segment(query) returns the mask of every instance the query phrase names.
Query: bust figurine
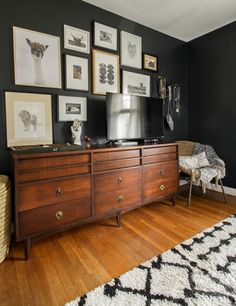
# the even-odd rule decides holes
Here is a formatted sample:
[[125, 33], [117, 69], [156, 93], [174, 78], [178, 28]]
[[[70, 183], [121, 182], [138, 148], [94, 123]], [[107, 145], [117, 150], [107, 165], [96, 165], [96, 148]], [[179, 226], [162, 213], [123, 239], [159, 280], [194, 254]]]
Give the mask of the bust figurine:
[[77, 119], [75, 119], [71, 127], [72, 137], [75, 140], [73, 141], [75, 145], [81, 145], [81, 141], [82, 127], [83, 126], [82, 122]]

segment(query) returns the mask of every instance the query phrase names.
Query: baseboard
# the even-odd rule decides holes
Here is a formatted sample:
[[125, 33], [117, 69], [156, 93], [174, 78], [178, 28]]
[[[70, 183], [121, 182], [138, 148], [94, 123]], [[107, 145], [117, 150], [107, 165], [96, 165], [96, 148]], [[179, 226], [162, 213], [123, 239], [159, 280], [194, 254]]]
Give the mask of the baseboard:
[[[199, 186], [193, 185], [192, 194], [195, 195], [208, 199], [221, 202], [224, 202], [224, 198], [220, 187], [219, 185], [217, 189], [214, 184], [209, 184], [205, 194], [202, 192], [202, 188]], [[236, 189], [235, 189], [228, 187], [224, 187], [225, 192], [227, 196], [228, 205], [229, 204], [236, 204]], [[189, 184], [183, 181], [184, 182], [180, 182], [180, 186], [179, 191], [180, 194], [184, 194], [189, 192]]]

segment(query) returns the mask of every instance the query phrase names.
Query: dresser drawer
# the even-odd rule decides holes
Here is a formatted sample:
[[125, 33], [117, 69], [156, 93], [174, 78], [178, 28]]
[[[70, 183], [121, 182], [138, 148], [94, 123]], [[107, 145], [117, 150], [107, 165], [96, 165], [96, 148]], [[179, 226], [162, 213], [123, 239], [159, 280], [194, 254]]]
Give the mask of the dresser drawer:
[[121, 209], [127, 206], [131, 205], [135, 205], [141, 203], [142, 199], [142, 185], [135, 185], [137, 186], [132, 186], [129, 188], [121, 188], [117, 190], [110, 192], [97, 195], [96, 194], [95, 201], [95, 211], [96, 215], [99, 215], [107, 213], [115, 209], [119, 208]]
[[141, 161], [140, 158], [132, 158], [134, 159], [121, 160], [105, 162], [102, 162], [94, 164], [94, 172], [100, 172], [109, 170], [125, 168], [139, 166], [141, 165]]
[[27, 184], [18, 185], [16, 197], [17, 197], [18, 209], [20, 212], [32, 209], [38, 207], [46, 206], [51, 204], [60, 203], [67, 201], [74, 200], [87, 199], [87, 201], [90, 201], [91, 193], [91, 175], [85, 175], [79, 177], [67, 179], [63, 179], [55, 180], [51, 182], [43, 182]]
[[96, 163], [97, 162], [108, 161], [126, 159], [132, 158], [136, 158], [140, 157], [140, 150], [136, 150], [122, 150], [118, 151], [104, 152], [94, 153], [93, 157], [93, 161]]
[[17, 167], [18, 171], [25, 170], [36, 170], [55, 167], [63, 167], [67, 166], [78, 165], [88, 163], [90, 162], [90, 154], [77, 154], [79, 155], [60, 156], [56, 156], [40, 158], [28, 159], [19, 159], [18, 162]]
[[71, 201], [67, 203], [57, 204], [45, 207], [37, 208], [32, 210], [19, 213], [19, 232], [21, 239], [30, 236], [39, 235], [49, 231], [56, 231], [65, 226], [70, 224], [71, 225], [83, 219], [91, 217], [91, 202], [87, 199], [82, 199]]
[[26, 171], [27, 170], [20, 171], [18, 172], [17, 177], [18, 182], [26, 182], [43, 180], [48, 179], [52, 179], [60, 177], [62, 178], [68, 176], [74, 175], [87, 174], [91, 172], [91, 168], [90, 165], [77, 166], [75, 165], [73, 166], [63, 166], [56, 168], [40, 169], [36, 170], [32, 170]]
[[97, 174], [95, 174], [94, 179], [94, 191], [96, 195], [101, 194], [107, 192], [114, 191], [118, 190], [122, 188], [128, 188], [135, 185], [141, 185], [142, 183], [142, 168], [140, 167], [126, 170], [111, 171], [107, 173]]
[[144, 201], [151, 201], [157, 199], [159, 198], [157, 197], [167, 196], [168, 194], [177, 193], [178, 191], [179, 186], [179, 182], [177, 178], [176, 179], [172, 179], [166, 178], [164, 179], [151, 181], [147, 183], [144, 183]]
[[144, 173], [143, 171], [144, 178], [144, 182], [152, 182], [152, 181], [164, 178], [177, 179], [178, 175], [178, 162], [177, 160], [173, 160], [171, 161], [161, 162], [159, 163], [147, 165], [144, 166]]
[[177, 146], [166, 146], [164, 147], [148, 148], [144, 148], [143, 152], [143, 156], [148, 156], [160, 154], [172, 153], [176, 153], [177, 151]]

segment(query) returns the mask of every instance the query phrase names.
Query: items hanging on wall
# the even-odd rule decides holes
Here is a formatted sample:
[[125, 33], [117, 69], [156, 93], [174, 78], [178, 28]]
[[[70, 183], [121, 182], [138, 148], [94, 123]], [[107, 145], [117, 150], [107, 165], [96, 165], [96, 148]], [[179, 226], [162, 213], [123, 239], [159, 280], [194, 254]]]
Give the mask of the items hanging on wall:
[[168, 87], [168, 93], [167, 106], [167, 110], [166, 121], [168, 126], [171, 131], [175, 130], [174, 129], [174, 122], [172, 116], [172, 89], [170, 84]]
[[161, 76], [159, 76], [159, 95], [162, 100], [163, 98], [163, 102], [165, 102], [166, 94], [167, 93], [166, 90], [166, 78], [165, 78]]
[[177, 112], [179, 116], [180, 112], [180, 86], [178, 84], [174, 84], [176, 85], [173, 85], [173, 107], [175, 108], [176, 114]]

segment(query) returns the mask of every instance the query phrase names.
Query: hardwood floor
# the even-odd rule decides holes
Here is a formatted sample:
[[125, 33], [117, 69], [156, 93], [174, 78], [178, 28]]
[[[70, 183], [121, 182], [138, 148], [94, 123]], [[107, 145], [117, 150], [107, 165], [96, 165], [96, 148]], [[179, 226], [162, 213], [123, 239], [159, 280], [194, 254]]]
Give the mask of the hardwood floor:
[[163, 252], [208, 227], [236, 212], [236, 203], [228, 205], [222, 203], [208, 200], [193, 196], [191, 208], [186, 207], [187, 201], [185, 197], [177, 197], [175, 208], [163, 203], [151, 204], [128, 213], [122, 216], [122, 228], [116, 227], [114, 218], [87, 225], [55, 235], [49, 238], [33, 242], [32, 244], [30, 257], [28, 261], [23, 260], [23, 250], [21, 244], [13, 244], [9, 256], [0, 266], [0, 305], [51, 305], [63, 305], [67, 302], [122, 274], [144, 261]]

